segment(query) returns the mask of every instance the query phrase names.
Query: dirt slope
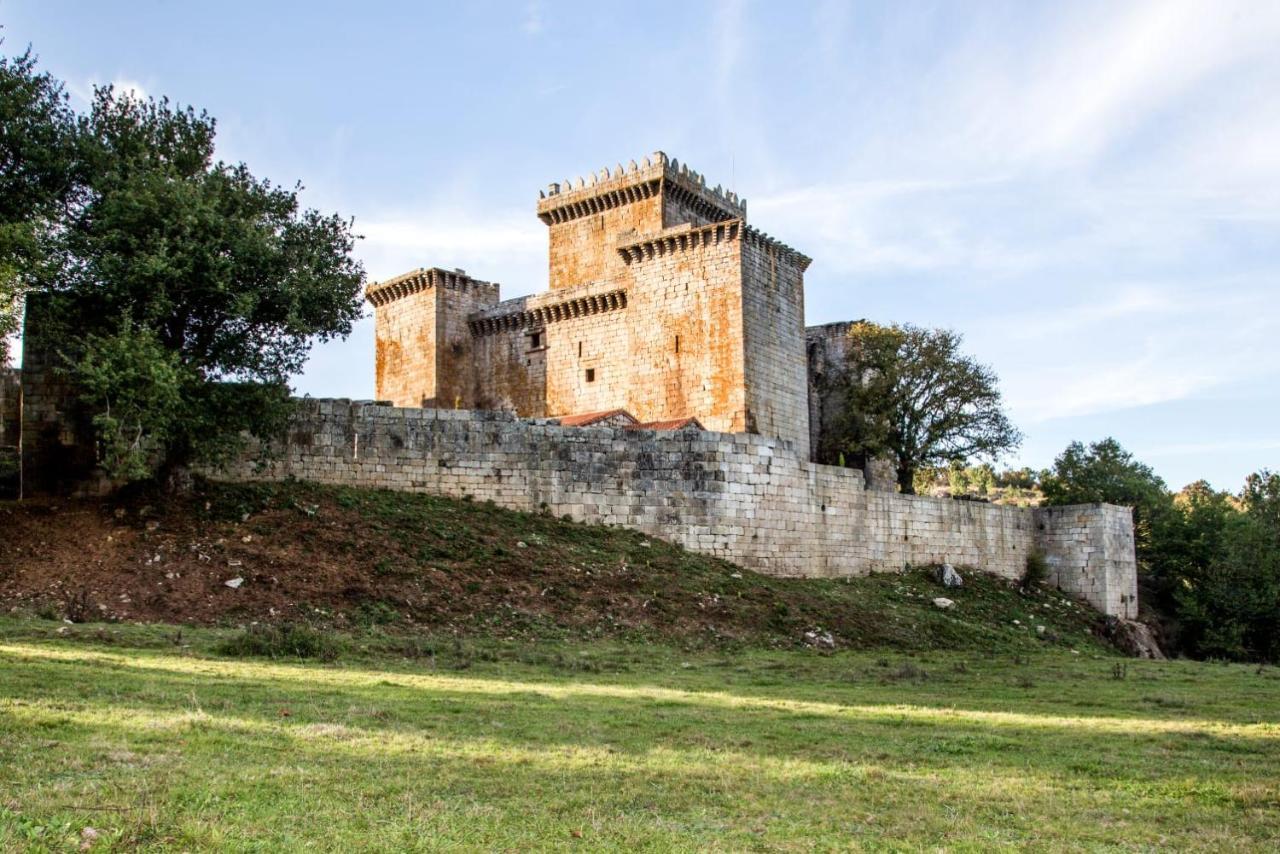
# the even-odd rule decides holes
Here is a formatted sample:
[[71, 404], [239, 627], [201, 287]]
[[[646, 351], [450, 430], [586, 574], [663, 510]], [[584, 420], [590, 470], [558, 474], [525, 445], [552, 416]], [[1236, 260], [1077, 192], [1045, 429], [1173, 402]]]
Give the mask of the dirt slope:
[[[119, 620], [204, 624], [300, 621], [346, 627], [376, 625], [510, 636], [548, 635], [650, 636], [694, 644], [744, 643], [770, 645], [824, 644], [827, 632], [836, 646], [1017, 650], [1046, 644], [1093, 645], [1100, 623], [1098, 613], [1054, 591], [1021, 592], [1002, 581], [967, 570], [964, 590], [942, 590], [926, 570], [844, 582], [773, 579], [626, 530], [585, 525], [468, 502], [409, 494], [292, 483], [277, 485], [202, 484], [193, 496], [177, 501], [143, 493], [104, 501], [0, 502], [0, 607], [74, 621]], [[946, 612], [933, 606], [932, 598], [945, 595], [958, 604]]]

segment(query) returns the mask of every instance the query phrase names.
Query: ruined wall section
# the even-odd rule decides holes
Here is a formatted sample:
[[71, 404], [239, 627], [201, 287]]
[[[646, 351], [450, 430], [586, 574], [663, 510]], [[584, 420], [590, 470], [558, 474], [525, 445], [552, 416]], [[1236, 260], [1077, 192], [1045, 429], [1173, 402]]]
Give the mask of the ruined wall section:
[[506, 413], [394, 408], [337, 401], [305, 401], [278, 460], [262, 473], [248, 460], [229, 474], [243, 479], [296, 477], [320, 482], [390, 488], [493, 501], [507, 508], [565, 514], [582, 521], [629, 526], [769, 574], [807, 577], [848, 576], [941, 562], [974, 567], [1012, 579], [1021, 576], [1030, 550], [1042, 547], [1055, 564], [1054, 581], [1109, 613], [1131, 617], [1137, 601], [1119, 598], [1135, 584], [1131, 526], [1123, 509], [1098, 505], [1045, 511], [864, 491], [858, 471], [810, 464], [781, 439], [743, 434], [631, 430], [615, 427], [566, 428], [548, 421], [522, 421]]
[[1044, 554], [1050, 570], [1049, 581], [1064, 590], [1079, 595], [1106, 613], [1130, 619], [1137, 619], [1137, 588], [1134, 533], [1131, 508], [1107, 504], [1039, 508], [1036, 512], [1039, 529], [1038, 544]]
[[19, 496], [21, 490], [20, 481], [21, 391], [20, 374], [17, 370], [0, 367], [0, 498], [14, 498]]
[[809, 458], [810, 436], [805, 414], [808, 408], [808, 378], [804, 338], [804, 271], [811, 262], [807, 257], [749, 227], [744, 225], [741, 279], [745, 368], [746, 425], [748, 431], [790, 440], [803, 460]]
[[97, 444], [92, 428], [91, 415], [79, 401], [75, 388], [60, 367], [56, 341], [50, 338], [58, 327], [54, 320], [58, 315], [56, 299], [44, 294], [30, 294], [26, 299], [23, 342], [21, 433], [21, 461], [24, 493], [66, 493], [82, 490], [91, 477], [97, 464]]
[[20, 404], [21, 392], [20, 373], [17, 369], [0, 368], [0, 447], [17, 447], [20, 430]]
[[804, 329], [807, 367], [807, 388], [811, 458], [823, 462], [824, 445], [823, 436], [833, 428], [833, 416], [836, 405], [829, 392], [829, 384], [842, 369], [848, 342], [847, 333], [853, 324], [849, 322], [836, 322]]

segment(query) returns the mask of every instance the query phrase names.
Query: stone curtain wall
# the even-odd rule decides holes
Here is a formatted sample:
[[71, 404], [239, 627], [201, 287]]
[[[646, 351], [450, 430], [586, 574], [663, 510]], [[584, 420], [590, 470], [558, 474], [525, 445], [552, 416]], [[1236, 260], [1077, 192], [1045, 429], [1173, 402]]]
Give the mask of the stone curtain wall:
[[1039, 532], [1038, 546], [1045, 555], [1050, 569], [1049, 580], [1063, 590], [1082, 596], [1106, 613], [1136, 619], [1138, 610], [1136, 585], [1135, 544], [1131, 508], [1111, 505], [1095, 504], [1037, 509]]
[[20, 484], [21, 469], [19, 455], [21, 404], [21, 389], [18, 370], [0, 368], [0, 498], [19, 497], [21, 489]]
[[571, 516], [582, 521], [627, 526], [769, 574], [814, 577], [849, 576], [943, 562], [974, 567], [1010, 578], [1022, 575], [1027, 554], [1036, 547], [1047, 553], [1055, 583], [1110, 614], [1136, 616], [1136, 580], [1129, 509], [1095, 505], [1036, 511], [978, 503], [864, 491], [862, 476], [856, 470], [810, 464], [787, 441], [746, 434], [633, 431], [610, 427], [571, 428], [546, 421], [522, 421], [507, 413], [400, 408], [328, 400], [304, 402], [281, 457], [262, 471], [247, 460], [226, 474], [247, 479], [294, 477], [328, 483], [390, 488], [493, 501], [503, 507]]
[[18, 445], [20, 413], [20, 401], [21, 389], [19, 371], [14, 369], [0, 368], [0, 447], [14, 447]]

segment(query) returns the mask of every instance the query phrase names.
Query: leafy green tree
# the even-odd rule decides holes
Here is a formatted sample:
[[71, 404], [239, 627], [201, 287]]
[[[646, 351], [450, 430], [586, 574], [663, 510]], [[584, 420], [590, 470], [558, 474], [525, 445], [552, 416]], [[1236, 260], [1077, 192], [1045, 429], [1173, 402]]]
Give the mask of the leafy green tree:
[[61, 217], [75, 196], [77, 167], [75, 117], [61, 83], [36, 69], [36, 62], [30, 50], [14, 58], [0, 56], [0, 368], [8, 362], [8, 340], [19, 324], [23, 293], [50, 278], [53, 244]]
[[894, 463], [901, 492], [914, 493], [914, 473], [920, 468], [980, 457], [993, 457], [1017, 446], [1022, 438], [1004, 413], [994, 371], [960, 352], [961, 336], [951, 330], [921, 328], [909, 325], [887, 327], [862, 321], [851, 326], [844, 369], [828, 380], [840, 406], [820, 454], [832, 459], [840, 451], [850, 459], [864, 461], [887, 455]]
[[1179, 627], [1179, 641], [1187, 652], [1197, 656], [1277, 661], [1280, 657], [1280, 475], [1264, 471], [1250, 476], [1238, 499], [1197, 484], [1180, 494], [1179, 507], [1185, 518], [1183, 537], [1169, 548], [1177, 581], [1174, 591]]
[[1107, 438], [1086, 446], [1080, 442], [1073, 442], [1055, 460], [1053, 468], [1041, 474], [1041, 487], [1047, 505], [1063, 505], [1085, 503], [1109, 503], [1133, 507], [1136, 550], [1140, 568], [1146, 572], [1155, 568], [1155, 558], [1161, 538], [1156, 533], [1177, 520], [1173, 515], [1173, 500], [1163, 480], [1148, 466], [1138, 461], [1113, 438]]
[[77, 121], [77, 152], [83, 164], [79, 202], [59, 222], [63, 266], [46, 291], [48, 304], [42, 336], [56, 343], [71, 376], [82, 384], [83, 401], [92, 407], [111, 473], [121, 477], [176, 472], [195, 462], [217, 463], [238, 447], [243, 430], [265, 436], [282, 428], [289, 410], [287, 379], [301, 369], [312, 342], [347, 335], [361, 312], [362, 266], [350, 256], [354, 241], [349, 220], [300, 208], [297, 185], [289, 190], [253, 176], [245, 165], [214, 162], [215, 121], [206, 114], [158, 100], [119, 96], [110, 87], [97, 89], [90, 112]]
[[1026, 490], [1033, 489], [1038, 485], [1038, 473], [1029, 467], [1025, 467], [1018, 469], [1007, 469], [1001, 472], [996, 479], [997, 486], [1010, 487]]

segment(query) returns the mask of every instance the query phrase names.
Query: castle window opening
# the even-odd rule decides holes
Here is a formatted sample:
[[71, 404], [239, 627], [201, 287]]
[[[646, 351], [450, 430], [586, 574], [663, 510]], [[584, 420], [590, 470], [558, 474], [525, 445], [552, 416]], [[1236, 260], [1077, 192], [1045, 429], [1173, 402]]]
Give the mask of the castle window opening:
[[595, 368], [589, 368], [585, 370], [585, 381], [588, 383], [593, 383], [595, 380]]
[[680, 339], [679, 335], [674, 335], [674, 351], [679, 354], [680, 351]]
[[530, 349], [539, 349], [542, 345], [542, 332], [534, 332], [530, 334]]
[[578, 344], [578, 357], [581, 358], [583, 351], [583, 342], [579, 341]]

